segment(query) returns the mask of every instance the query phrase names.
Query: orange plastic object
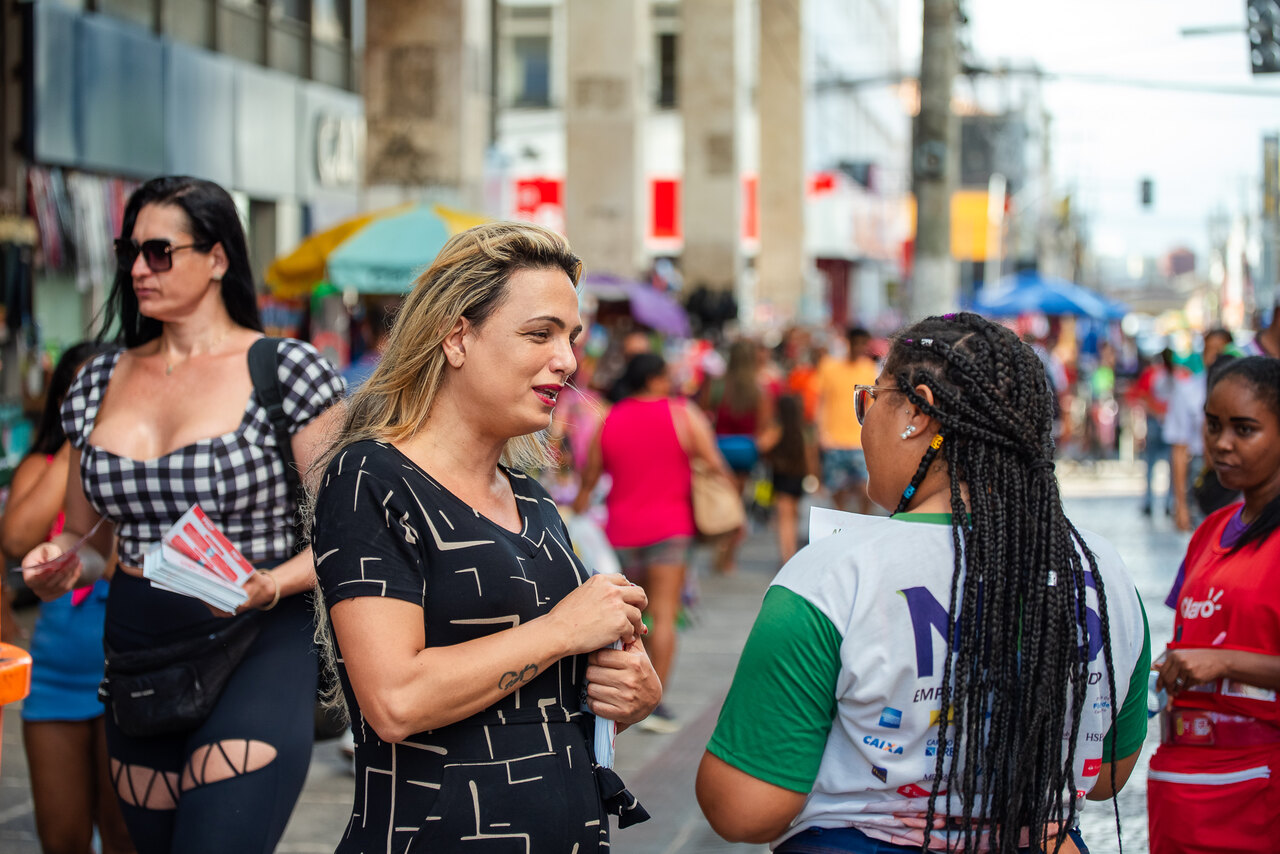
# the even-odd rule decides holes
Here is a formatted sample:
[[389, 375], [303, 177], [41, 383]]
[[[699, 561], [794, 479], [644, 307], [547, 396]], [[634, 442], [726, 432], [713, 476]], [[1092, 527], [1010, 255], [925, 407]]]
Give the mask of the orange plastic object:
[[2, 721], [3, 706], [25, 698], [30, 692], [32, 659], [29, 653], [14, 645], [0, 643], [0, 721]]

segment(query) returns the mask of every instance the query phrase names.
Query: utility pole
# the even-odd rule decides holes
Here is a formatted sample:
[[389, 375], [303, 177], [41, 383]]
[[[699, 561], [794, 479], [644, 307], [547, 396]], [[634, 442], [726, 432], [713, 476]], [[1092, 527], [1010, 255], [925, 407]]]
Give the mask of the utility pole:
[[958, 69], [957, 23], [959, 15], [957, 0], [924, 0], [919, 112], [914, 127], [912, 166], [912, 183], [917, 206], [915, 256], [908, 306], [909, 320], [952, 311], [958, 306], [959, 294], [958, 269], [951, 255], [950, 234], [950, 203], [955, 186], [958, 161], [957, 123], [951, 111], [952, 84]]
[[1258, 314], [1255, 328], [1260, 331], [1280, 320], [1274, 309], [1280, 301], [1280, 135], [1270, 134], [1263, 137], [1263, 168], [1261, 225], [1262, 245], [1261, 272], [1255, 283], [1255, 307]]

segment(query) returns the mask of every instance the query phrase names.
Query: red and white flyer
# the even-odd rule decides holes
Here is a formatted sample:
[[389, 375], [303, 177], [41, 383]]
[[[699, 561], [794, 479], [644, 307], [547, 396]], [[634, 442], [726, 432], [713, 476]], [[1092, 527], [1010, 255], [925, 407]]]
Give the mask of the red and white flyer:
[[255, 570], [252, 566], [226, 537], [211, 521], [199, 505], [193, 505], [169, 530], [162, 539], [162, 543], [175, 549], [196, 562], [222, 579], [238, 586], [242, 585]]
[[254, 571], [253, 567], [198, 506], [194, 504], [144, 556], [143, 574], [155, 587], [199, 599], [224, 612], [234, 612], [249, 599], [242, 586]]

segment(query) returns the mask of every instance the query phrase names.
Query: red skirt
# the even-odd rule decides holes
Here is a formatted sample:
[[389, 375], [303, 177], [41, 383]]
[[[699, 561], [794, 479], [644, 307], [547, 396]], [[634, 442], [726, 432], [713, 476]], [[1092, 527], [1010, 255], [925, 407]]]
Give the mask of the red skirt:
[[1239, 748], [1163, 744], [1151, 758], [1147, 789], [1151, 854], [1255, 854], [1259, 852], [1280, 852], [1280, 744]]

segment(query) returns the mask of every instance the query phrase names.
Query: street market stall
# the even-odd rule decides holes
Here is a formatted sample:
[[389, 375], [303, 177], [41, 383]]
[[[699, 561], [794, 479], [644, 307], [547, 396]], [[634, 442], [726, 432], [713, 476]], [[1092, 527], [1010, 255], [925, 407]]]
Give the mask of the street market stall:
[[352, 348], [351, 320], [366, 315], [361, 297], [398, 296], [408, 293], [416, 276], [433, 262], [440, 249], [452, 235], [486, 221], [486, 217], [432, 204], [406, 204], [363, 214], [308, 237], [295, 250], [274, 260], [264, 276], [270, 293], [263, 303], [270, 334], [301, 336], [304, 315], [309, 321], [308, 339], [335, 365], [345, 368], [369, 342], [358, 338]]

